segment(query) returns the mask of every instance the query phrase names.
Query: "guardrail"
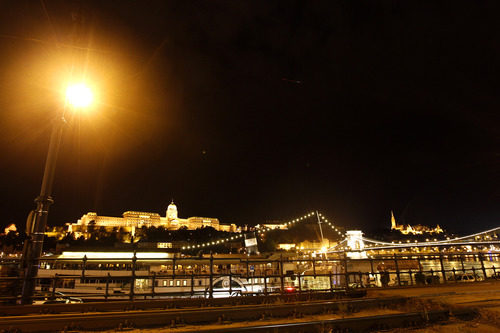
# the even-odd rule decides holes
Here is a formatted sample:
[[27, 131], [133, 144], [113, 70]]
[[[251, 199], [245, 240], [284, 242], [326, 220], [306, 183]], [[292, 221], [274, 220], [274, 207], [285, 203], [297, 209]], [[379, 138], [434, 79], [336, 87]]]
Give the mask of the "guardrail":
[[[406, 254], [381, 255], [358, 259], [351, 259], [345, 254], [334, 257], [302, 258], [257, 259], [247, 258], [217, 258], [213, 256], [206, 258], [172, 258], [164, 259], [131, 257], [127, 259], [113, 258], [75, 258], [69, 259], [41, 258], [41, 268], [35, 280], [37, 289], [45, 295], [34, 297], [34, 301], [63, 302], [79, 301], [59, 294], [59, 291], [88, 301], [99, 300], [128, 300], [176, 297], [200, 297], [209, 298], [252, 295], [280, 295], [292, 293], [338, 292], [344, 290], [363, 288], [414, 286], [481, 281], [500, 278], [499, 253], [469, 252], [468, 253]], [[0, 302], [13, 305], [19, 300], [22, 277], [18, 268], [19, 261], [0, 261], [1, 266], [11, 268], [2, 270], [7, 276], [0, 277]]]
[[[67, 313], [63, 314], [53, 313], [42, 316], [4, 316], [0, 318], [0, 329], [11, 330], [20, 329], [24, 332], [49, 332], [73, 330], [77, 331], [110, 329], [124, 327], [161, 327], [191, 324], [196, 325], [226, 321], [230, 320], [236, 322], [257, 320], [268, 317], [278, 318], [283, 317], [310, 315], [335, 312], [352, 313], [368, 309], [384, 307], [400, 307], [405, 305], [408, 300], [402, 297], [385, 298], [338, 301], [325, 300], [298, 302], [267, 304], [248, 304], [236, 306], [232, 304], [220, 304], [221, 306], [208, 308], [204, 307], [174, 308], [148, 308], [146, 303], [144, 308], [140, 306], [135, 309], [116, 309], [109, 311], [110, 306], [117, 305], [112, 303], [99, 305], [108, 311], [93, 311], [89, 313], [79, 313], [76, 304], [71, 306], [73, 310], [71, 314]], [[27, 308], [37, 308], [32, 305]]]

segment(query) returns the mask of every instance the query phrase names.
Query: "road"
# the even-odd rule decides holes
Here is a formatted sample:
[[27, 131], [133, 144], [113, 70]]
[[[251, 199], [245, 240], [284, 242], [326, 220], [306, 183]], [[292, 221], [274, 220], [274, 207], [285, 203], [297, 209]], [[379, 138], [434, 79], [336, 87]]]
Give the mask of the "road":
[[500, 281], [493, 280], [484, 282], [472, 283], [451, 283], [447, 285], [442, 285], [434, 287], [406, 288], [402, 289], [398, 288], [381, 290], [369, 289], [366, 296], [371, 298], [395, 296], [414, 297], [421, 299], [430, 299], [447, 303], [448, 304], [460, 306], [470, 306], [493, 307], [500, 306]]
[[[397, 288], [381, 290], [377, 289], [369, 290], [367, 297], [362, 299], [337, 301], [337, 305], [331, 308], [332, 301], [318, 301], [298, 304], [282, 303], [255, 305], [215, 307], [183, 309], [124, 311], [97, 313], [48, 315], [44, 316], [5, 317], [1, 320], [21, 323], [23, 320], [39, 318], [40, 324], [60, 320], [69, 323], [84, 319], [100, 322], [114, 322], [113, 327], [121, 326], [126, 327], [128, 322], [133, 322], [138, 326], [163, 326], [163, 328], [126, 329], [133, 333], [146, 332], [150, 333], [163, 332], [187, 333], [198, 332], [235, 331], [260, 326], [275, 327], [276, 333], [278, 325], [288, 325], [315, 322], [330, 323], [334, 320], [339, 323], [349, 321], [376, 321], [378, 317], [399, 316], [417, 312], [422, 320], [422, 313], [430, 314], [442, 310], [465, 308], [479, 308], [481, 316], [473, 321], [464, 322], [452, 317], [447, 323], [459, 328], [456, 332], [464, 333], [471, 332], [500, 332], [500, 281], [486, 282], [451, 284], [446, 286]], [[180, 321], [168, 319], [177, 317], [176, 311], [179, 317], [186, 317], [186, 322], [190, 322], [189, 317], [206, 316], [213, 312], [211, 325], [185, 325]], [[309, 313], [307, 309], [311, 307], [312, 303], [321, 304], [320, 308]], [[425, 329], [441, 329], [449, 325], [439, 326], [434, 325]], [[431, 332], [453, 333], [453, 330], [435, 331]], [[406, 301], [382, 302], [389, 299]], [[363, 306], [367, 301], [372, 303], [369, 307]], [[237, 313], [247, 313], [244, 317]], [[393, 332], [405, 332], [400, 329]], [[278, 311], [271, 310], [274, 306]], [[85, 332], [81, 328], [78, 332]], [[423, 330], [418, 332], [428, 332]]]
[[445, 324], [430, 325], [423, 328], [399, 328], [391, 330], [384, 329], [383, 332], [442, 333], [495, 333], [500, 331], [500, 280], [476, 283], [455, 283], [444, 286], [399, 288], [381, 290], [377, 289], [368, 290], [367, 298], [410, 297], [413, 301], [401, 308], [383, 308], [363, 310], [355, 313], [338, 313], [317, 315], [300, 318], [265, 318], [255, 322], [242, 322], [232, 323], [228, 322], [202, 326], [198, 325], [190, 325], [174, 327], [150, 328], [131, 330], [130, 333], [184, 333], [226, 331], [237, 330], [241, 328], [250, 328], [254, 325], [264, 325], [271, 326], [283, 324], [296, 324], [311, 321], [325, 321], [335, 319], [360, 319], [374, 316], [395, 315], [409, 311], [419, 310], [423, 307], [432, 308], [442, 308], [447, 306], [456, 307], [478, 307], [481, 317], [467, 322], [453, 317]]

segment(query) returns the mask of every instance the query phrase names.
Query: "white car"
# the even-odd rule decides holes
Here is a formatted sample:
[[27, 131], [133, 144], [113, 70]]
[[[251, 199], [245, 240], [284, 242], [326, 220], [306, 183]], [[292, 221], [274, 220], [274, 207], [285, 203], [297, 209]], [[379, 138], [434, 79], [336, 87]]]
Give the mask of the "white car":
[[[213, 284], [213, 298], [221, 298], [241, 296], [248, 290], [244, 285], [239, 279], [235, 278], [231, 279], [231, 288], [229, 288], [230, 282], [228, 277], [224, 277], [215, 280]], [[206, 288], [205, 293], [205, 297], [208, 298], [210, 294], [209, 288]]]

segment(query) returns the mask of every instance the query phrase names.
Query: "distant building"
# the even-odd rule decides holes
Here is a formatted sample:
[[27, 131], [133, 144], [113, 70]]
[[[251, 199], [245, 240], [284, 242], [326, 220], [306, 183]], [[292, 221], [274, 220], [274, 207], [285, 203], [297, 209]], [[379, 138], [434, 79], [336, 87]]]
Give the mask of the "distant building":
[[397, 230], [406, 235], [411, 233], [412, 234], [416, 235], [421, 234], [439, 234], [444, 232], [440, 226], [438, 224], [435, 228], [431, 228], [427, 226], [419, 225], [412, 226], [410, 225], [398, 225], [394, 216], [393, 212], [391, 210], [391, 230]]
[[6, 234], [6, 236], [9, 232], [13, 231], [11, 232], [17, 233], [17, 228], [15, 224], [10, 224], [9, 226], [4, 229], [4, 234]]
[[306, 240], [297, 244], [296, 249], [299, 250], [307, 252], [321, 251], [325, 251], [330, 248], [332, 247], [337, 243], [329, 240], [330, 239], [325, 238], [321, 241], [320, 240], [316, 241], [314, 240], [312, 241]]
[[263, 228], [268, 228], [272, 230], [276, 229], [283, 230], [288, 230], [288, 228], [287, 224], [279, 221], [266, 221], [265, 223], [261, 224], [257, 224], [255, 227], [257, 230]]
[[296, 248], [296, 244], [292, 243], [282, 243], [278, 244], [278, 249], [283, 250], [287, 250], [285, 251], [291, 250]]
[[336, 242], [330, 240], [326, 238], [321, 241], [317, 241], [313, 240], [313, 241], [306, 240], [297, 244], [293, 243], [281, 243], [277, 244], [277, 248], [281, 250], [285, 250], [287, 251], [292, 250], [306, 252], [324, 252], [338, 244]]
[[177, 207], [173, 201], [167, 208], [165, 218], [156, 213], [135, 211], [125, 211], [121, 217], [100, 216], [95, 212], [90, 212], [82, 216], [76, 223], [72, 223], [68, 225], [68, 232], [73, 232], [77, 238], [81, 236], [87, 237], [91, 230], [98, 230], [103, 228], [107, 231], [120, 230], [135, 235], [136, 228], [149, 227], [163, 227], [169, 230], [177, 230], [184, 227], [190, 230], [193, 230], [204, 227], [211, 227], [219, 231], [236, 232], [241, 232], [241, 228], [233, 224], [221, 224], [217, 218], [203, 217], [190, 217], [186, 219], [179, 218]]
[[65, 226], [54, 226], [56, 227], [46, 228], [46, 230], [45, 235], [48, 237], [52, 237], [58, 240], [59, 240], [63, 239], [67, 232]]

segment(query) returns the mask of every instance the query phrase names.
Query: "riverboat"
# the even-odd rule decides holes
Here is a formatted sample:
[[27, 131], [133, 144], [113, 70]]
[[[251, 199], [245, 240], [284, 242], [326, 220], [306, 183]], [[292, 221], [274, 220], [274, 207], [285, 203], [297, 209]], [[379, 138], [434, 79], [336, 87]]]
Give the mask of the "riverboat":
[[242, 256], [224, 257], [176, 257], [173, 253], [159, 252], [72, 252], [68, 251], [58, 255], [48, 255], [41, 258], [37, 279], [37, 290], [44, 292], [54, 289], [65, 294], [90, 295], [112, 297], [124, 296], [133, 293], [137, 295], [172, 296], [226, 297], [249, 294], [262, 293], [267, 282], [270, 291], [273, 287], [273, 279], [269, 278], [256, 277], [255, 267], [245, 262]]

